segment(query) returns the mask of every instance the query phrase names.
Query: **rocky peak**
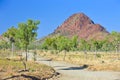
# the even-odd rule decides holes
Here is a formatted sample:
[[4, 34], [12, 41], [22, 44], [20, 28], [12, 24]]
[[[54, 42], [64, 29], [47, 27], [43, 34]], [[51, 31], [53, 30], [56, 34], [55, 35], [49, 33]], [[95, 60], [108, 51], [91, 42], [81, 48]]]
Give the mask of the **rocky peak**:
[[60, 33], [59, 34], [61, 35], [71, 37], [75, 35], [76, 35], [80, 38], [87, 39], [88, 40], [93, 38], [98, 39], [100, 39], [105, 38], [103, 37], [109, 34], [105, 29], [104, 27], [99, 24], [95, 24], [90, 18], [83, 13], [76, 13], [78, 14], [74, 14], [68, 18], [68, 19], [64, 21], [62, 25], [57, 28], [54, 32], [56, 34]]

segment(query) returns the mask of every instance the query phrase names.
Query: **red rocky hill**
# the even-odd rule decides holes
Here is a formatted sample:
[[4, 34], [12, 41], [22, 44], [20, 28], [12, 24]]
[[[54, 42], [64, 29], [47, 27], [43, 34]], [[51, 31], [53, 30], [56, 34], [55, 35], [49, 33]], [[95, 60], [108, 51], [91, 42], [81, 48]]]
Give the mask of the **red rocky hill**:
[[104, 27], [99, 24], [95, 24], [90, 18], [83, 13], [76, 13], [78, 14], [74, 14], [68, 18], [68, 19], [64, 21], [64, 23], [55, 30], [53, 34], [52, 32], [52, 35], [57, 34], [69, 37], [76, 36], [74, 35], [78, 36], [79, 40], [80, 39], [82, 38], [87, 40], [91, 39], [95, 39], [99, 40], [104, 38], [110, 33], [106, 31]]

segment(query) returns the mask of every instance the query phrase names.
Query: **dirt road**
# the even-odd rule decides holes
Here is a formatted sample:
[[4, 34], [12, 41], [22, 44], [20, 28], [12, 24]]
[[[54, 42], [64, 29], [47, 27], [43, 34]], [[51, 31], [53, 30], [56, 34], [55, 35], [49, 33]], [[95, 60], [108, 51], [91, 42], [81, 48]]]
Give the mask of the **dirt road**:
[[41, 58], [37, 58], [37, 62], [45, 64], [51, 66], [58, 72], [62, 74], [62, 76], [57, 80], [120, 80], [120, 72], [113, 72], [99, 71], [90, 71], [86, 70], [86, 67], [88, 66], [81, 66], [65, 63], [67, 62], [52, 61], [48, 60], [50, 59]]

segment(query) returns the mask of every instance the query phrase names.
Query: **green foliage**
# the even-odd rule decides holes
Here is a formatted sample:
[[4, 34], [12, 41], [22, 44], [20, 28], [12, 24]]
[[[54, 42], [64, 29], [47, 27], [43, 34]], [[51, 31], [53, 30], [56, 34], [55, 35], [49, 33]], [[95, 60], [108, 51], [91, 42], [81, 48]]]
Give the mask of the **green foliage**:
[[67, 45], [67, 41], [66, 43], [67, 39], [63, 36], [59, 36], [56, 38], [57, 48], [60, 52], [61, 51], [65, 49], [67, 50], [68, 47], [66, 47]]
[[113, 40], [113, 44], [114, 48], [116, 51], [117, 54], [118, 52], [118, 51], [120, 44], [120, 33], [118, 32], [113, 31], [111, 34], [114, 39]]
[[[26, 50], [26, 55], [27, 53], [28, 45], [33, 41], [36, 39], [37, 35], [37, 31], [38, 27], [37, 27], [40, 22], [41, 21], [37, 21], [29, 20], [25, 23], [20, 23], [18, 24], [18, 28], [13, 27], [13, 26], [10, 28], [4, 33], [3, 32], [3, 36], [8, 38], [12, 44], [14, 42], [17, 47], [22, 48]], [[26, 56], [27, 58], [27, 55]]]
[[71, 39], [68, 38], [63, 36], [57, 36], [55, 37], [47, 38], [43, 44], [42, 47], [44, 49], [53, 49], [61, 51], [66, 50], [64, 51], [75, 50], [73, 49], [77, 48], [77, 43], [78, 45], [77, 38], [78, 37], [74, 37]]
[[11, 39], [11, 38], [15, 39], [15, 37], [17, 30], [13, 25], [12, 27], [8, 29], [4, 34], [3, 32], [3, 36], [8, 38]]
[[120, 33], [118, 32], [113, 31], [111, 34], [114, 39], [113, 40], [113, 44], [117, 46], [119, 43], [120, 45]]
[[[2, 36], [8, 38], [9, 39], [8, 43], [5, 44], [9, 44], [9, 40], [11, 44], [12, 43], [15, 43], [16, 39], [17, 27], [16, 29], [13, 25], [12, 27], [8, 29], [5, 33], [2, 34]], [[7, 41], [6, 40], [6, 42], [7, 42]]]
[[102, 42], [102, 46], [101, 50], [106, 51], [106, 52], [112, 50], [113, 48], [113, 44], [107, 39], [102, 41], [103, 43]]
[[104, 41], [92, 40], [90, 41], [91, 45], [91, 49], [95, 51], [102, 50], [103, 42]]
[[17, 35], [18, 41], [20, 45], [20, 47], [24, 48], [26, 51], [26, 62], [27, 60], [27, 52], [28, 46], [30, 43], [31, 42], [35, 40], [37, 35], [37, 32], [36, 32], [38, 28], [37, 25], [41, 22], [38, 21], [28, 20], [27, 23], [22, 23], [18, 24], [18, 30]]
[[45, 49], [57, 49], [56, 43], [55, 39], [56, 41], [56, 38], [46, 38], [45, 42], [42, 44], [42, 48]]
[[85, 51], [90, 50], [90, 46], [89, 42], [83, 39], [81, 39], [79, 43], [79, 49], [83, 51]]
[[10, 48], [10, 44], [6, 41], [5, 40], [1, 40], [0, 43], [0, 49], [6, 49]]
[[35, 40], [37, 35], [37, 32], [36, 32], [38, 28], [37, 25], [40, 23], [38, 21], [28, 20], [27, 23], [22, 23], [18, 24], [18, 28], [17, 37], [19, 40], [21, 47], [25, 47], [29, 45], [31, 41]]
[[78, 36], [73, 36], [72, 40], [70, 40], [71, 49], [72, 51], [77, 50], [78, 42]]
[[[69, 50], [73, 51], [77, 50], [86, 51], [96, 51], [97, 54], [97, 51], [107, 51], [105, 52], [115, 50], [114, 46], [117, 39], [118, 43], [120, 41], [119, 39], [120, 37], [117, 37], [119, 36], [117, 32], [117, 36], [115, 34], [113, 37], [113, 35], [107, 36], [106, 39], [102, 40], [96, 40], [92, 39], [94, 40], [89, 40], [87, 41], [83, 39], [80, 39], [78, 42], [78, 37], [76, 36], [72, 37], [74, 38], [69, 38], [62, 36], [57, 36], [46, 38], [46, 39], [42, 45], [42, 49], [53, 50], [57, 50], [61, 51], [65, 50], [66, 51], [71, 51]], [[115, 38], [114, 37], [118, 38], [115, 40], [114, 40]], [[116, 32], [114, 33], [116, 34]], [[112, 36], [112, 38], [110, 37]]]

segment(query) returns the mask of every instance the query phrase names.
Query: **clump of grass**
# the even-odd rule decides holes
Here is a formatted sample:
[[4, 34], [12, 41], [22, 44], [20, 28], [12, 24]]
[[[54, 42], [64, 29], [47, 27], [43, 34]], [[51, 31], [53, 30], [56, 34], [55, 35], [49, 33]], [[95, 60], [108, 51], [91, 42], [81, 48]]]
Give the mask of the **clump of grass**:
[[96, 54], [97, 59], [98, 58], [101, 58], [101, 54]]

